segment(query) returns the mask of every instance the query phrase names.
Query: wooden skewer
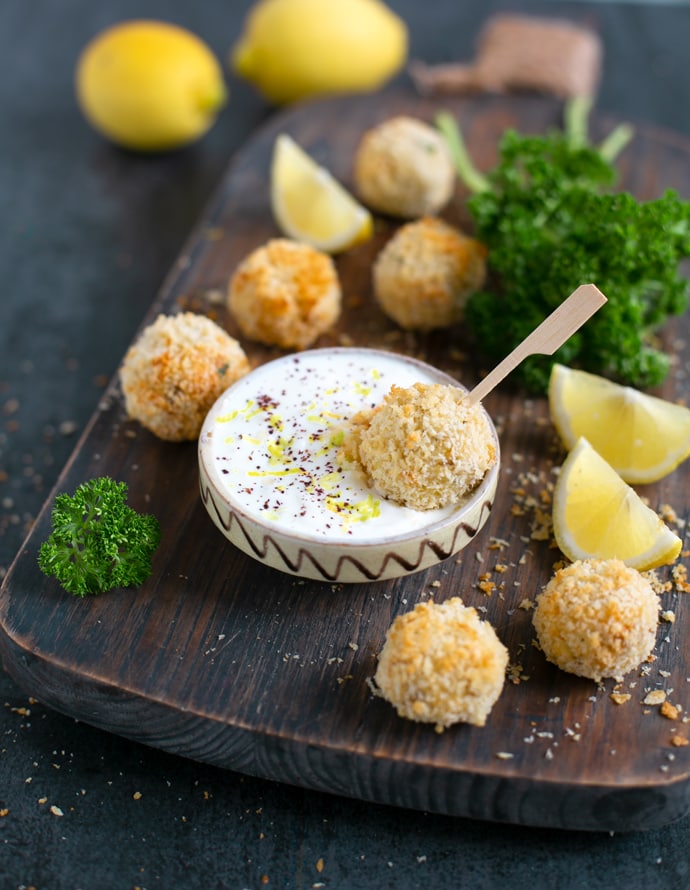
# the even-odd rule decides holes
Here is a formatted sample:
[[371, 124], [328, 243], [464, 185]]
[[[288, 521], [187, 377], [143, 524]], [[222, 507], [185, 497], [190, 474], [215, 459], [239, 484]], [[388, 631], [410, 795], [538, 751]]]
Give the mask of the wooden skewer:
[[538, 354], [551, 355], [599, 309], [607, 302], [606, 296], [593, 284], [585, 284], [580, 286], [480, 382], [468, 395], [469, 404], [478, 403], [519, 364], [529, 355]]

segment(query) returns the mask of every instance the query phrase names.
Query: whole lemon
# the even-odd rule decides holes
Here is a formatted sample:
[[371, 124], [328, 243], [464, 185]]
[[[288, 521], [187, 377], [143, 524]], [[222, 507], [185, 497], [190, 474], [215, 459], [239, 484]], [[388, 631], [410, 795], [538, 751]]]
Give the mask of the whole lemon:
[[157, 151], [175, 148], [195, 140], [209, 129], [227, 98], [222, 69], [214, 54], [202, 40], [187, 30], [165, 22], [149, 20], [134, 20], [117, 24], [98, 34], [84, 49], [78, 60], [75, 77], [78, 102], [85, 116], [94, 128], [116, 144], [135, 150]]
[[378, 0], [259, 0], [248, 15], [241, 38], [231, 51], [230, 64], [236, 73], [254, 84], [269, 102], [280, 104], [324, 94], [368, 92], [375, 90], [400, 70], [407, 57], [408, 41], [407, 28], [403, 20]]

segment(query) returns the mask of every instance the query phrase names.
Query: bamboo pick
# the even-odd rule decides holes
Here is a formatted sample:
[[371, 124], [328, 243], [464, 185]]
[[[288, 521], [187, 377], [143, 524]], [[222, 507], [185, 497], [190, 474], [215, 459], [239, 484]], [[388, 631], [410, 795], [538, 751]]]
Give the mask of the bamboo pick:
[[551, 355], [599, 309], [607, 302], [606, 296], [593, 284], [585, 284], [580, 286], [480, 382], [474, 388], [468, 395], [469, 404], [479, 403], [499, 383], [529, 355], [538, 354]]

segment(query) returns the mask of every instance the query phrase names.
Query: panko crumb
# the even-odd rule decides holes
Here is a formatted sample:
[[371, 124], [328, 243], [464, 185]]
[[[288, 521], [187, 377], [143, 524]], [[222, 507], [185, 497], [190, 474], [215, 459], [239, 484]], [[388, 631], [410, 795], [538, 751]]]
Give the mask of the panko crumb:
[[676, 564], [671, 571], [672, 578], [675, 589], [680, 593], [686, 593], [690, 592], [690, 584], [687, 579], [687, 567], [682, 564]]
[[681, 712], [679, 707], [666, 700], [661, 703], [659, 711], [661, 715], [665, 718], [676, 722], [680, 717]]
[[645, 705], [654, 706], [663, 704], [667, 699], [667, 695], [665, 691], [660, 689], [650, 691], [646, 694], [642, 702]]
[[470, 295], [481, 287], [485, 280], [487, 251], [484, 245], [442, 220], [429, 216], [402, 226], [390, 239], [375, 260], [372, 273], [374, 295], [382, 310], [402, 328], [408, 330], [428, 330], [450, 326], [462, 320], [466, 303]]
[[497, 459], [497, 447], [486, 413], [480, 405], [470, 405], [462, 390], [452, 385], [418, 383], [406, 389], [393, 385], [382, 403], [371, 411], [357, 414], [344, 446], [363, 469], [371, 485], [383, 496], [414, 509], [427, 510], [462, 502], [481, 481]]
[[227, 303], [244, 336], [262, 343], [288, 349], [305, 349], [336, 323], [341, 313], [341, 288], [335, 265], [330, 256], [308, 245], [277, 237], [250, 253], [237, 268], [229, 283]]
[[428, 601], [417, 604], [413, 610], [397, 617], [388, 629], [374, 678], [376, 692], [395, 707], [399, 716], [418, 722], [434, 723], [437, 733], [460, 721], [482, 727], [503, 689], [509, 653], [489, 623], [480, 619], [475, 608], [465, 606], [458, 596], [441, 603]]
[[655, 644], [658, 620], [659, 600], [647, 578], [618, 559], [577, 561], [557, 572], [539, 596], [533, 618], [539, 644], [546, 658], [564, 671], [599, 681], [610, 676], [620, 681], [624, 675], [637, 667], [649, 657]]
[[144, 330], [126, 354], [120, 369], [120, 378], [127, 414], [162, 439], [170, 441], [192, 440], [197, 438], [206, 415], [217, 398], [233, 383], [250, 370], [249, 361], [240, 344], [208, 317], [192, 312], [185, 312], [173, 316], [159, 315], [155, 321]]
[[407, 116], [396, 116], [365, 132], [356, 151], [354, 165], [355, 186], [360, 199], [373, 210], [395, 217], [410, 219], [439, 212], [451, 199], [455, 185], [456, 174], [446, 142], [435, 128], [421, 120]]

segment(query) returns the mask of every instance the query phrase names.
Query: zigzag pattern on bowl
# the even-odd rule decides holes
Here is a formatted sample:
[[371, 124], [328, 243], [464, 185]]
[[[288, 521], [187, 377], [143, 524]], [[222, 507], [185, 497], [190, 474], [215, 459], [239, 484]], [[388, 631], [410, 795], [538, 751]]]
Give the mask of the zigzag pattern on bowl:
[[416, 559], [410, 560], [392, 550], [387, 552], [377, 570], [368, 567], [360, 560], [346, 554], [340, 555], [334, 571], [330, 571], [303, 547], [299, 547], [296, 559], [292, 559], [272, 536], [264, 534], [260, 548], [256, 543], [237, 515], [224, 504], [220, 508], [210, 488], [200, 478], [200, 495], [207, 508], [210, 501], [213, 506], [216, 525], [228, 535], [232, 533], [233, 525], [239, 529], [246, 544], [258, 560], [265, 562], [270, 544], [281, 559], [287, 572], [298, 575], [305, 574], [303, 566], [306, 560], [326, 582], [334, 582], [340, 579], [346, 566], [351, 565], [362, 575], [362, 580], [375, 581], [383, 576], [392, 577], [397, 573], [388, 571], [389, 563], [395, 563], [401, 567], [401, 574], [407, 574], [429, 567], [423, 563], [427, 549], [433, 553], [437, 562], [441, 562], [458, 550], [457, 542], [460, 535], [464, 533], [470, 541], [483, 526], [493, 506], [493, 499], [487, 498], [482, 502], [476, 524], [461, 523], [455, 528], [452, 541], [448, 548], [442, 548], [433, 541], [426, 538], [420, 541]]

